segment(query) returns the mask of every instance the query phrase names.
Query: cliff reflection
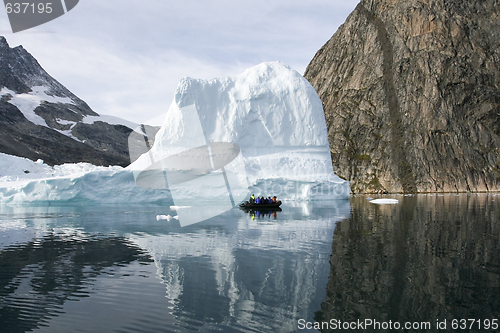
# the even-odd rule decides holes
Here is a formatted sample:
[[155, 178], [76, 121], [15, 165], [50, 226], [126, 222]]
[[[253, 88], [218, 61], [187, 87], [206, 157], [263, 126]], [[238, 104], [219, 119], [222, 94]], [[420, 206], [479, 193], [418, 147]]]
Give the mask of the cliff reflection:
[[50, 233], [46, 236], [27, 242], [5, 248], [0, 252], [0, 325], [1, 331], [10, 333], [30, 331], [47, 323], [49, 318], [60, 314], [64, 303], [69, 299], [74, 300], [84, 297], [89, 297], [90, 293], [87, 287], [92, 284], [95, 278], [113, 266], [123, 266], [135, 261], [144, 262], [153, 261], [137, 247], [122, 237], [92, 237], [80, 234], [58, 234]]
[[354, 197], [351, 202], [352, 217], [337, 224], [334, 234], [330, 264], [331, 268], [326, 298], [315, 318], [317, 321], [371, 319], [379, 321], [418, 322], [432, 322], [434, 330], [436, 320], [448, 319], [448, 330], [452, 319], [497, 319], [500, 312], [500, 257], [499, 238], [500, 197], [488, 195], [449, 195], [445, 196], [425, 196], [401, 197], [398, 205], [378, 206], [370, 203], [363, 197]]
[[311, 321], [325, 296], [325, 289], [328, 279], [329, 267], [324, 264], [329, 260], [331, 242], [335, 223], [349, 214], [349, 201], [338, 200], [324, 203], [306, 203], [297, 207], [286, 206], [275, 221], [272, 215], [254, 219], [240, 210], [229, 211], [224, 216], [181, 230], [183, 232], [144, 237], [130, 237], [134, 242], [153, 255], [159, 276], [166, 288], [166, 296], [169, 302], [169, 312], [175, 319], [179, 330], [210, 332], [217, 330], [228, 332], [296, 332], [298, 319], [305, 318]]

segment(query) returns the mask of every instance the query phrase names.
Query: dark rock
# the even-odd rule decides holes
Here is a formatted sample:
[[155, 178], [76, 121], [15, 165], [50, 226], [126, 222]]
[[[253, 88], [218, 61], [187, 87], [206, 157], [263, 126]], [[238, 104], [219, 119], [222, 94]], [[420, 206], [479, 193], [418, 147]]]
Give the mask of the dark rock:
[[25, 157], [35, 161], [40, 158], [46, 163], [50, 165], [57, 165], [65, 163], [71, 163], [86, 162], [98, 165], [120, 165], [124, 166], [130, 163], [128, 155], [121, 157], [116, 154], [110, 154], [96, 149], [86, 144], [77, 141], [52, 129], [42, 126], [38, 126], [27, 120], [21, 112], [13, 105], [2, 100], [0, 103], [0, 127], [3, 129], [0, 132], [0, 152], [16, 156]]
[[363, 0], [330, 40], [319, 50], [305, 72], [305, 76], [316, 89], [324, 107], [334, 168], [337, 175], [350, 181], [352, 192], [437, 192], [460, 191], [500, 191], [500, 37], [499, 0], [465, 2], [456, 0], [432, 0], [428, 1], [406, 0]]

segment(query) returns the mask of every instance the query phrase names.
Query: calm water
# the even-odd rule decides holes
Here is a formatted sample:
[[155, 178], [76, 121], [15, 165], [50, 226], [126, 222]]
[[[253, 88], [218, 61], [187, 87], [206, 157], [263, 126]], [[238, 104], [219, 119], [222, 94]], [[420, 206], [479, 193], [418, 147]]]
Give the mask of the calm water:
[[350, 216], [350, 204], [348, 200], [294, 206], [286, 205], [275, 215], [251, 215], [236, 209], [201, 223], [182, 228], [177, 221], [156, 220], [156, 214], [176, 215], [168, 209], [158, 207], [0, 207], [0, 332], [177, 332], [296, 332], [298, 319], [311, 321], [325, 299], [335, 223]]
[[384, 329], [384, 323], [399, 323], [402, 327], [407, 323], [418, 328], [407, 332], [425, 331], [430, 332], [499, 332], [500, 328], [493, 323], [500, 321], [500, 195], [448, 195], [425, 195], [401, 197], [398, 205], [379, 206], [367, 203], [366, 197], [351, 198], [351, 217], [337, 224], [334, 235], [330, 265], [331, 269], [326, 298], [316, 316], [317, 322], [328, 323], [321, 332], [334, 332], [335, 325], [329, 326], [332, 319], [338, 328], [338, 321], [349, 323], [368, 320], [377, 321], [380, 326], [354, 326], [350, 332], [384, 332], [397, 330]]
[[[390, 196], [400, 200], [400, 204], [379, 206], [369, 203], [366, 197], [353, 197], [350, 201], [337, 201], [285, 206], [276, 215], [252, 216], [240, 210], [233, 210], [205, 222], [183, 228], [175, 221], [156, 220], [156, 214], [173, 214], [167, 209], [156, 207], [0, 207], [0, 332], [14, 332], [294, 332], [307, 323], [313, 326], [315, 318], [322, 325], [321, 332], [339, 332], [331, 327], [332, 320], [348, 323], [367, 319], [385, 323], [431, 323], [431, 329], [422, 331], [452, 331], [452, 321], [463, 319], [500, 320], [500, 195], [420, 195], [416, 196]], [[493, 332], [498, 330], [486, 330], [475, 322], [463, 332]], [[365, 327], [342, 332], [383, 332], [388, 330]], [[446, 320], [447, 330], [437, 330], [436, 325]], [[399, 330], [407, 333], [420, 330]]]

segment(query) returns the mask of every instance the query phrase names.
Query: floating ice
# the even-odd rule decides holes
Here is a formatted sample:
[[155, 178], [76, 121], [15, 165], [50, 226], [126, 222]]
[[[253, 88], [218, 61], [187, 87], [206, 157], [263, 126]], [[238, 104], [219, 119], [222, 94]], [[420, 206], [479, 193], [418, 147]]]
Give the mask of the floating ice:
[[170, 209], [173, 210], [184, 209], [188, 209], [192, 207], [190, 206], [170, 206]]
[[398, 204], [399, 202], [399, 200], [395, 199], [375, 199], [368, 202], [375, 204]]

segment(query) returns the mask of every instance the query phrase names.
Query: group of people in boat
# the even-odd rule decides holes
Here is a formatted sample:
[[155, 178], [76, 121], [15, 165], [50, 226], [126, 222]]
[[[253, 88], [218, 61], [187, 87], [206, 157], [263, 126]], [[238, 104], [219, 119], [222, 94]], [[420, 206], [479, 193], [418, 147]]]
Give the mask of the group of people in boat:
[[256, 195], [252, 194], [249, 201], [250, 204], [269, 204], [276, 203], [277, 201], [277, 197], [275, 196], [271, 198], [270, 196], [267, 198], [263, 197], [265, 196], [255, 198], [255, 196]]

